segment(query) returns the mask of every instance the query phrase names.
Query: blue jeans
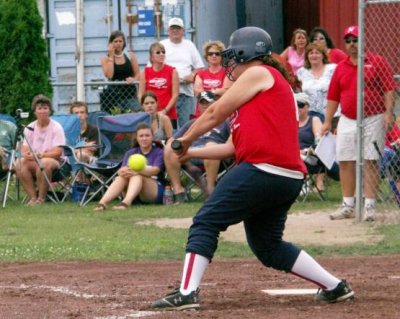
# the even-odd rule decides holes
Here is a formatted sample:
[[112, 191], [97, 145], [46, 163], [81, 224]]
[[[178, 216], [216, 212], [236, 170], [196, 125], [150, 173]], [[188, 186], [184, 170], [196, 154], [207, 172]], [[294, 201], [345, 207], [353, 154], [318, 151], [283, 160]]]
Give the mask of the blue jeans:
[[265, 266], [274, 268], [279, 270], [290, 271], [300, 252], [299, 248], [292, 244], [282, 240], [283, 233], [287, 217], [287, 213], [299, 194], [303, 181], [276, 175], [265, 172], [248, 163], [242, 163], [230, 169], [217, 185], [215, 190], [193, 219], [193, 223], [190, 227], [186, 252], [192, 252], [203, 256], [211, 260], [217, 247], [219, 233], [226, 230], [230, 226], [243, 221], [248, 243], [253, 252]]
[[178, 129], [182, 127], [184, 124], [190, 120], [190, 114], [194, 114], [195, 108], [195, 101], [194, 97], [183, 94], [179, 94], [179, 96], [177, 102], [178, 123]]

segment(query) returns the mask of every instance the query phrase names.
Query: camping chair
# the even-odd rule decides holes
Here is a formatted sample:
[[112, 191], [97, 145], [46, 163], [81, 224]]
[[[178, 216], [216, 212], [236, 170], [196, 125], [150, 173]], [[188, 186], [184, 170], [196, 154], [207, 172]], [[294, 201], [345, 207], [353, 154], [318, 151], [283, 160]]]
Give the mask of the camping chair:
[[[181, 171], [181, 179], [185, 187], [186, 194], [188, 201], [194, 201], [198, 199], [203, 196], [204, 198], [206, 195], [206, 173], [205, 169], [203, 165], [196, 165], [190, 164], [189, 168], [183, 165]], [[216, 181], [216, 184], [235, 164], [232, 159], [228, 159], [224, 160], [221, 160]]]
[[77, 183], [77, 174], [83, 174], [85, 178], [89, 182], [86, 186], [84, 193], [80, 202], [80, 206], [84, 206], [94, 199], [103, 194], [115, 177], [121, 165], [125, 152], [131, 148], [133, 135], [136, 130], [137, 124], [141, 122], [151, 123], [150, 114], [143, 112], [137, 113], [130, 113], [112, 116], [113, 115], [99, 116], [97, 119], [97, 127], [99, 131], [100, 145], [100, 157], [93, 163], [87, 163], [79, 162], [75, 156], [72, 160], [74, 161], [76, 173], [74, 183]]
[[317, 174], [326, 173], [326, 168], [316, 155], [309, 151], [307, 155], [303, 159], [304, 163], [307, 168], [307, 175], [305, 178], [303, 186], [299, 196], [303, 197], [301, 202], [305, 202], [311, 193], [315, 193], [321, 201], [325, 201], [325, 198], [323, 194], [323, 191], [319, 189], [315, 177]]
[[[63, 203], [72, 189], [71, 178], [71, 166], [65, 155], [60, 167], [56, 170], [54, 172], [49, 186], [51, 191], [47, 195], [49, 200], [55, 203]], [[51, 115], [51, 119], [56, 121], [61, 124], [64, 130], [67, 146], [75, 147], [79, 143], [80, 137], [80, 132], [81, 126], [79, 117], [74, 114], [57, 114], [52, 116]]]
[[[1, 152], [0, 156], [2, 157], [0, 168], [0, 198], [2, 202], [2, 207], [5, 208], [6, 202], [8, 198], [12, 198], [9, 194], [9, 189], [13, 173], [14, 173], [11, 168], [12, 164], [11, 162], [15, 152], [14, 147], [15, 149], [17, 134], [17, 128], [15, 119], [11, 116], [6, 114], [0, 114], [0, 142]], [[15, 186], [17, 199], [19, 196], [19, 190], [18, 185]], [[3, 167], [7, 166], [7, 169], [3, 169]]]

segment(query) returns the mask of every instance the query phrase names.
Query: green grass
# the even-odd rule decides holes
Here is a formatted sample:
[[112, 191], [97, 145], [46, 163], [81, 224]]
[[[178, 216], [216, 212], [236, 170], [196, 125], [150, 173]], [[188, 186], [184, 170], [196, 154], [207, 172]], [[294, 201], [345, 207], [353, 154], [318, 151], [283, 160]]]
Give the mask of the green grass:
[[[48, 203], [41, 206], [30, 207], [24, 206], [17, 202], [9, 201], [5, 209], [0, 208], [0, 261], [14, 262], [20, 261], [106, 260], [111, 261], [181, 259], [183, 255], [187, 237], [187, 229], [160, 228], [153, 226], [137, 225], [138, 221], [151, 219], [192, 217], [201, 205], [199, 202], [175, 206], [143, 205], [122, 212], [110, 210], [102, 213], [92, 212], [93, 204], [80, 208], [77, 204], [69, 202], [59, 205]], [[304, 247], [310, 252], [317, 255], [367, 255], [394, 254], [400, 252], [400, 225], [380, 226], [373, 231], [384, 235], [384, 240], [374, 245], [326, 246], [314, 246]], [[317, 210], [332, 208], [340, 202], [340, 192], [337, 185], [329, 185], [328, 200], [323, 203], [312, 194], [305, 203], [296, 203], [291, 211], [307, 211], [311, 213]], [[233, 243], [220, 240], [216, 256], [227, 258], [244, 257], [253, 256], [246, 243]]]

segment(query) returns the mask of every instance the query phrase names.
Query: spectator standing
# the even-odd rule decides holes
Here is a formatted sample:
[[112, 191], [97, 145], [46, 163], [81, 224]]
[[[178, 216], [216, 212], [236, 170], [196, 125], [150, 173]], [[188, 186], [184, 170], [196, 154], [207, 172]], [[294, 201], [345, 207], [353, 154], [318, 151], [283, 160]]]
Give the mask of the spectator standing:
[[190, 115], [194, 114], [195, 102], [193, 88], [194, 81], [196, 72], [205, 67], [204, 64], [196, 47], [190, 40], [184, 39], [184, 27], [183, 20], [177, 17], [172, 17], [168, 23], [168, 33], [169, 37], [161, 42], [164, 46], [166, 50], [166, 56], [165, 63], [176, 68], [178, 72], [180, 84], [178, 102], [177, 100], [178, 123], [178, 128], [183, 126], [190, 119]]
[[[50, 118], [52, 111], [52, 105], [50, 99], [43, 95], [38, 95], [33, 98], [32, 105], [32, 110], [36, 118], [36, 120], [28, 125], [24, 130], [24, 141], [21, 147], [22, 158], [17, 160], [16, 167], [16, 173], [25, 191], [29, 198], [27, 205], [32, 206], [44, 203], [49, 186], [43, 172], [44, 172], [51, 182], [53, 171], [60, 167], [61, 159], [63, 151], [58, 145], [65, 145], [66, 140], [63, 128], [59, 123]], [[37, 159], [42, 167], [43, 173], [36, 161]], [[38, 187], [36, 191], [35, 181]]]
[[80, 120], [80, 124], [81, 128], [80, 137], [81, 143], [84, 143], [75, 151], [76, 155], [80, 161], [87, 163], [91, 162], [94, 158], [97, 152], [97, 146], [99, 143], [99, 138], [98, 129], [94, 126], [87, 123], [88, 113], [88, 109], [87, 104], [81, 101], [76, 101], [71, 104], [70, 109], [70, 113], [78, 116]]
[[157, 95], [158, 105], [158, 110], [161, 114], [166, 115], [171, 119], [174, 128], [177, 128], [177, 114], [176, 105], [179, 94], [179, 78], [177, 70], [173, 67], [165, 64], [166, 51], [164, 45], [158, 42], [151, 44], [149, 51], [149, 60], [152, 65], [145, 67], [140, 76], [139, 91], [138, 95], [140, 102], [145, 91], [152, 91]]
[[309, 39], [310, 43], [314, 43], [318, 44], [322, 46], [327, 50], [328, 58], [329, 63], [333, 63], [337, 64], [342, 61], [346, 59], [347, 57], [346, 53], [339, 49], [334, 47], [334, 44], [328, 33], [324, 28], [320, 27], [316, 27], [310, 32]]
[[[194, 92], [195, 96], [204, 91], [210, 91], [216, 95], [220, 96], [231, 86], [232, 82], [227, 78], [225, 74], [225, 69], [221, 65], [221, 53], [225, 48], [224, 44], [219, 41], [209, 41], [204, 44], [203, 49], [203, 56], [208, 65], [208, 68], [198, 71], [196, 74], [194, 85]], [[200, 115], [200, 111], [198, 103], [196, 109], [194, 116], [196, 118]]]
[[150, 114], [152, 119], [151, 126], [153, 133], [153, 141], [159, 141], [165, 142], [172, 136], [173, 128], [170, 120], [168, 116], [162, 113], [157, 112], [158, 108], [158, 100], [156, 94], [151, 91], [147, 91], [142, 94], [141, 99], [141, 103], [142, 109], [146, 112]]
[[295, 30], [294, 29], [291, 41], [290, 46], [285, 49], [281, 54], [281, 56], [283, 59], [288, 61], [292, 68], [295, 76], [297, 75], [297, 71], [303, 66], [304, 62], [305, 49], [308, 43], [308, 39], [307, 32], [304, 30], [299, 28]]
[[[336, 151], [340, 169], [340, 179], [343, 198], [343, 204], [338, 211], [330, 215], [330, 219], [334, 220], [354, 217], [356, 175], [355, 171], [357, 131], [357, 72], [358, 50], [358, 26], [350, 26], [344, 30], [344, 39], [348, 55], [347, 59], [339, 63], [332, 77], [327, 96], [326, 118], [320, 134], [324, 134], [330, 130], [332, 119], [340, 103], [342, 112], [337, 129], [337, 147]], [[389, 64], [383, 57], [366, 52], [364, 62], [364, 75], [365, 79], [364, 98], [364, 192], [365, 199], [364, 206], [364, 221], [375, 221], [375, 202], [379, 183], [378, 154], [374, 148], [373, 142], [376, 141], [383, 151], [385, 128], [390, 130], [394, 120], [393, 113], [395, 84], [393, 78], [393, 72]]]
[[331, 78], [336, 67], [336, 64], [329, 64], [327, 53], [324, 47], [314, 43], [307, 45], [305, 53], [305, 59], [304, 66], [298, 70], [297, 76], [301, 83], [302, 91], [307, 94], [310, 108], [309, 111], [309, 116], [318, 116], [323, 123], [325, 117], [326, 97]]
[[[153, 134], [150, 126], [144, 122], [137, 125], [136, 138], [136, 143], [134, 143], [134, 147], [126, 152], [123, 159], [121, 168], [118, 171], [118, 175], [101, 199], [99, 203], [94, 209], [96, 211], [103, 211], [107, 209], [107, 204], [123, 193], [123, 199], [120, 203], [113, 207], [114, 210], [124, 210], [130, 206], [135, 200], [139, 203], [148, 203], [161, 204], [164, 191], [164, 172], [163, 151], [162, 147], [157, 146], [153, 141]], [[134, 154], [139, 154], [144, 155], [147, 159], [147, 164], [143, 170], [137, 172], [131, 169], [127, 166], [129, 157]]]
[[123, 51], [126, 47], [126, 41], [124, 33], [118, 30], [111, 32], [108, 43], [108, 51], [107, 55], [101, 58], [102, 69], [105, 76], [112, 81], [125, 81], [127, 85], [111, 85], [103, 92], [101, 97], [102, 109], [105, 111], [110, 112], [113, 107], [118, 106], [121, 108], [121, 112], [138, 111], [140, 107], [137, 98], [136, 82], [139, 80], [140, 73], [138, 63], [136, 57], [132, 51], [127, 54]]

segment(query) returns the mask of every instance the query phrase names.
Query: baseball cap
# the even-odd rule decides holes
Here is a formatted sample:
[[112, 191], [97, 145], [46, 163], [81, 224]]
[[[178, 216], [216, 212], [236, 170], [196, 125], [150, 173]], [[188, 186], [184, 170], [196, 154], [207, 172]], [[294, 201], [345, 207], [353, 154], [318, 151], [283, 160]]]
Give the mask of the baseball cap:
[[307, 94], [306, 94], [302, 92], [298, 93], [294, 93], [295, 97], [297, 103], [305, 104], [309, 104], [309, 100]]
[[358, 26], [351, 26], [347, 27], [344, 31], [344, 38], [346, 38], [348, 36], [353, 36], [358, 38], [359, 34], [359, 31]]
[[215, 94], [209, 91], [202, 91], [197, 95], [197, 99], [199, 103], [201, 103], [203, 99], [204, 100], [209, 103], [211, 103], [215, 102], [216, 99]]
[[170, 19], [168, 23], [168, 27], [174, 26], [178, 26], [179, 27], [184, 28], [184, 24], [182, 19], [177, 17], [174, 17]]

